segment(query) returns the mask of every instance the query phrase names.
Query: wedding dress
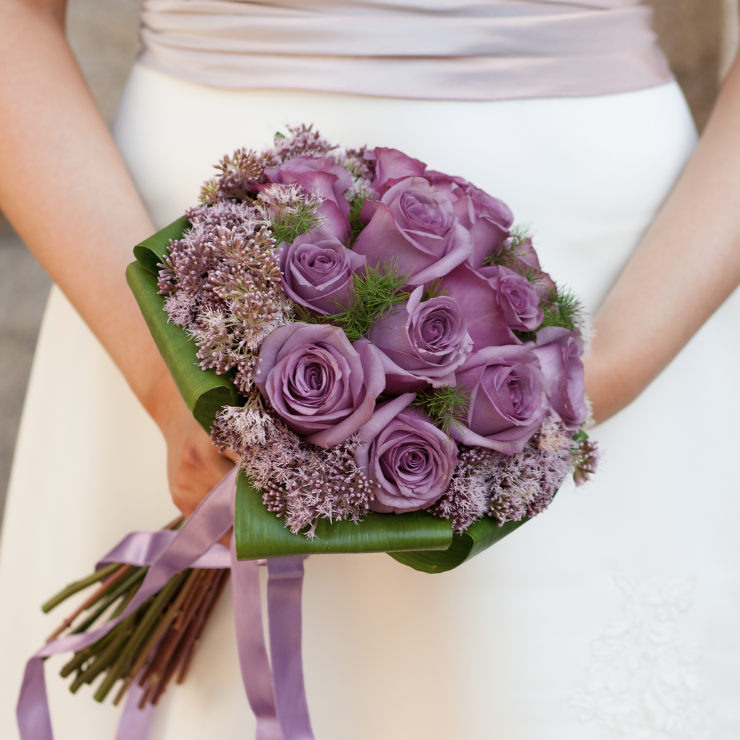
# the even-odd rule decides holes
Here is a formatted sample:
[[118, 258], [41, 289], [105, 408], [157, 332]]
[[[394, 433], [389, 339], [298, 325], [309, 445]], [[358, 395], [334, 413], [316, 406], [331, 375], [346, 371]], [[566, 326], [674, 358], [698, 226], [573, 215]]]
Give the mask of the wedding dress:
[[[605, 453], [595, 481], [580, 489], [564, 486], [549, 510], [460, 569], [434, 576], [415, 572], [382, 555], [312, 557], [307, 561], [304, 598], [304, 666], [316, 740], [610, 740], [735, 740], [740, 730], [740, 539], [736, 534], [740, 505], [734, 468], [740, 398], [736, 377], [740, 351], [740, 300], [733, 296], [634, 404], [594, 432]], [[268, 48], [253, 89], [213, 85], [242, 75], [242, 50], [234, 47], [200, 65], [177, 57], [180, 47], [148, 39], [195, 7], [211, 19], [237, 4], [203, 0], [151, 0], [145, 4], [145, 54], [131, 73], [113, 132], [156, 225], [164, 226], [197, 201], [199, 186], [220, 156], [240, 146], [265, 147], [284, 125], [312, 121], [325, 137], [342, 145], [394, 146], [442, 171], [461, 175], [510, 205], [519, 224], [530, 225], [544, 268], [579, 292], [590, 311], [595, 311], [682, 169], [696, 141], [693, 125], [679, 89], [660, 68], [659, 54], [622, 81], [584, 65], [563, 82], [562, 70], [534, 92], [516, 63], [475, 71], [475, 53], [462, 73], [414, 78], [435, 94], [404, 97], [403, 61], [396, 76], [345, 75], [354, 89], [326, 89], [321, 80], [333, 80], [323, 57], [312, 57], [312, 75], [301, 75], [302, 49], [271, 77]], [[37, 606], [61, 586], [89, 571], [96, 559], [131, 529], [158, 528], [175, 514], [167, 492], [164, 442], [112, 363], [61, 293], [54, 288], [42, 327], [19, 436], [0, 550], [0, 738], [17, 738], [13, 713], [24, 663], [60, 619], [41, 615]], [[204, 740], [254, 737], [254, 725], [239, 675], [230, 598], [227, 592], [207, 632], [185, 685], [170, 687], [155, 715], [150, 740]], [[47, 660], [46, 673], [57, 740], [103, 740], [114, 737], [118, 711], [95, 703], [85, 688], [74, 698], [55, 674], [63, 659]], [[505, 19], [554, 13], [640, 12], [633, 2], [543, 3], [485, 2]], [[193, 23], [180, 37], [202, 50], [214, 25]], [[476, 99], [453, 83], [460, 76], [482, 94]], [[252, 19], [269, 15], [269, 4], [254, 6]], [[424, 2], [403, 7], [419, 21]], [[372, 6], [343, 0], [348, 9]], [[194, 71], [217, 78], [193, 80]]]

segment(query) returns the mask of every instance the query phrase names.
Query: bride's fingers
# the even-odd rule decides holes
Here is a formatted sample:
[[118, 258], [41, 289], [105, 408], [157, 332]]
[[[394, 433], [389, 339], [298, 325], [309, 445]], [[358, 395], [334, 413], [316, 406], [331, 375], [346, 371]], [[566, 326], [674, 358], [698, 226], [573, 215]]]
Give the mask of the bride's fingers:
[[210, 490], [233, 468], [234, 462], [231, 458], [219, 453], [205, 434], [187, 434], [178, 439], [168, 441], [168, 472], [171, 495], [175, 504], [185, 516], [189, 516]]

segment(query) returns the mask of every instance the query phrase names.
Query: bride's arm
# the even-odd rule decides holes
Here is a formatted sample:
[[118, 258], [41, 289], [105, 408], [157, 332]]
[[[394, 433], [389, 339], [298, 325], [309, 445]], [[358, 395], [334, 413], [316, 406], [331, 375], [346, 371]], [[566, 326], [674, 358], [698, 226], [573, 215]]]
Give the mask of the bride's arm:
[[727, 78], [704, 134], [677, 184], [595, 317], [596, 335], [592, 352], [586, 363], [587, 390], [594, 404], [594, 414], [597, 421], [604, 421], [627, 405], [664, 369], [701, 326], [740, 283], [740, 55]]
[[125, 376], [132, 389], [163, 432], [168, 443], [170, 480], [174, 501], [188, 514], [212, 485], [229, 469], [231, 463], [219, 457], [206, 435], [187, 412], [156, 349], [124, 278], [125, 267], [132, 259], [132, 246], [155, 230], [89, 91], [64, 36], [65, 0], [0, 0], [0, 206], [33, 253], [81, 314]]

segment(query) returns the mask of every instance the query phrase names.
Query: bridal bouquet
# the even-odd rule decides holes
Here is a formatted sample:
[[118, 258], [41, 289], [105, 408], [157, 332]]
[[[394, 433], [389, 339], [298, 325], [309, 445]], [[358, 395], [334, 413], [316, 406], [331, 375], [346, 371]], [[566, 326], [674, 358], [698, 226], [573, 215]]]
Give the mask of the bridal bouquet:
[[[185, 399], [217, 444], [236, 453], [242, 474], [236, 507], [237, 553], [244, 559], [313, 553], [384, 551], [417, 569], [439, 572], [459, 564], [546, 508], [569, 472], [581, 483], [594, 469], [597, 452], [582, 430], [588, 418], [582, 366], [584, 314], [576, 298], [543, 271], [530, 237], [513, 226], [513, 214], [505, 204], [461, 178], [439, 172], [393, 148], [340, 150], [303, 125], [262, 152], [239, 150], [218, 165], [219, 174], [203, 186], [200, 206], [136, 249], [137, 263], [130, 268], [129, 281]], [[220, 393], [206, 402], [202, 393], [205, 372]]]
[[[340, 150], [303, 125], [262, 153], [240, 149], [217, 165], [218, 175], [203, 186], [201, 204], [137, 247], [127, 277], [152, 334], [188, 407], [216, 444], [238, 457], [234, 520], [237, 558], [249, 561], [315, 553], [386, 552], [405, 565], [430, 573], [448, 571], [479, 553], [546, 508], [569, 473], [579, 485], [594, 472], [599, 453], [584, 431], [589, 415], [583, 376], [584, 314], [576, 298], [544, 272], [532, 243], [505, 204], [461, 178], [439, 172], [393, 148]], [[172, 676], [184, 677], [199, 638], [229, 573], [223, 558], [179, 572], [167, 583], [137, 595], [151, 561], [116, 563], [118, 546], [96, 575], [71, 586], [46, 605], [47, 610], [84, 586], [103, 580], [98, 590], [56, 633], [82, 634], [106, 613], [123, 620], [75, 653], [62, 675], [75, 674], [72, 689], [106, 674], [96, 696], [100, 701], [120, 679], [117, 701], [136, 680], [143, 690], [139, 703], [156, 702]]]

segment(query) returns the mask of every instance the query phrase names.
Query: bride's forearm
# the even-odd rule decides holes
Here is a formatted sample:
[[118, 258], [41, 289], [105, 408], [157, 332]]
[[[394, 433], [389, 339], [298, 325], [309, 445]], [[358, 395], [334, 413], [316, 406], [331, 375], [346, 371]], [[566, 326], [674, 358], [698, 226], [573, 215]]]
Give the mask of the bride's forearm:
[[137, 396], [161, 427], [177, 394], [125, 281], [124, 270], [132, 258], [132, 246], [153, 232], [153, 226], [103, 120], [99, 114], [62, 31], [65, 0], [0, 0], [0, 206], [33, 253], [75, 306], [122, 371]]
[[596, 334], [592, 353], [586, 361], [587, 390], [594, 404], [594, 414], [597, 421], [604, 421], [627, 405], [666, 367], [693, 335], [740, 283], [740, 61], [736, 61], [723, 87], [711, 118], [695, 152], [669, 197], [595, 317]]

